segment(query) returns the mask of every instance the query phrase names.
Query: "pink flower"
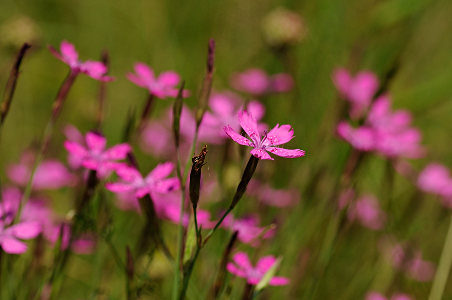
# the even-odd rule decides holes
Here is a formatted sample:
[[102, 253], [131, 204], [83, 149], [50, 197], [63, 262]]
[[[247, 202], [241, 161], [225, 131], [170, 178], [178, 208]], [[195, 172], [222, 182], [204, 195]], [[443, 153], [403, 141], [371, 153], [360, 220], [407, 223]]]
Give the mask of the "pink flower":
[[338, 124], [337, 128], [337, 132], [339, 136], [353, 146], [353, 148], [363, 151], [370, 151], [374, 149], [375, 145], [375, 138], [373, 129], [368, 127], [363, 126], [356, 129], [352, 127], [346, 122], [343, 121]]
[[260, 201], [265, 204], [277, 207], [283, 207], [295, 205], [300, 198], [300, 194], [298, 190], [294, 189], [274, 189], [270, 186], [262, 183], [256, 180], [251, 180], [248, 186], [247, 193], [255, 197]]
[[77, 157], [83, 166], [88, 169], [97, 171], [98, 176], [102, 178], [108, 176], [113, 169], [119, 164], [115, 161], [126, 158], [127, 153], [131, 151], [131, 147], [127, 144], [119, 144], [105, 150], [106, 144], [106, 139], [99, 134], [92, 132], [88, 132], [85, 138], [86, 146], [74, 141], [65, 141], [64, 146], [71, 155]]
[[60, 47], [60, 52], [51, 46], [49, 46], [50, 52], [57, 58], [65, 63], [70, 67], [72, 72], [77, 73], [83, 73], [94, 79], [102, 81], [110, 81], [114, 78], [109, 76], [104, 75], [108, 72], [107, 66], [103, 63], [98, 61], [90, 61], [90, 60], [83, 62], [79, 60], [77, 51], [75, 49], [74, 45], [66, 41], [62, 41]]
[[[223, 130], [224, 125], [229, 125], [236, 131], [240, 131], [240, 125], [237, 118], [237, 113], [243, 109], [243, 100], [233, 93], [229, 92], [222, 93], [215, 93], [210, 97], [209, 104], [211, 111], [206, 111], [199, 129], [199, 139], [206, 142], [220, 144], [228, 137]], [[262, 119], [265, 113], [265, 107], [259, 101], [253, 100], [247, 104], [247, 110], [259, 121]], [[266, 125], [262, 124], [259, 124], [262, 130], [267, 129]]]
[[305, 152], [299, 149], [286, 149], [273, 146], [275, 146], [287, 143], [295, 136], [292, 127], [289, 125], [280, 125], [278, 124], [261, 138], [258, 128], [257, 120], [250, 114], [244, 110], [239, 112], [238, 116], [239, 122], [241, 126], [248, 136], [249, 138], [244, 137], [232, 129], [229, 125], [224, 127], [224, 130], [229, 137], [239, 144], [255, 148], [251, 152], [251, 154], [260, 159], [265, 159], [274, 160], [268, 153], [269, 152], [282, 157], [293, 158], [304, 156]]
[[378, 79], [375, 74], [369, 71], [360, 71], [353, 79], [347, 70], [342, 68], [334, 70], [333, 77], [333, 82], [340, 93], [351, 105], [350, 115], [354, 119], [361, 117], [370, 104], [372, 99], [378, 88], [379, 84]]
[[[57, 189], [66, 186], [71, 186], [77, 181], [76, 177], [71, 174], [63, 164], [55, 160], [48, 160], [41, 163], [37, 168], [34, 175], [32, 187], [37, 190], [46, 189]], [[26, 185], [31, 175], [31, 164], [27, 160], [29, 159], [22, 159], [21, 163], [8, 166], [7, 171], [8, 177], [16, 184], [22, 186]]]
[[356, 149], [363, 151], [374, 151], [386, 157], [392, 158], [397, 157], [418, 158], [424, 154], [424, 150], [420, 144], [421, 136], [420, 132], [415, 128], [411, 127], [411, 116], [407, 111], [399, 110], [394, 112], [390, 110], [390, 99], [386, 96], [381, 96], [375, 101], [370, 110], [368, 116], [364, 125], [355, 129], [345, 122], [338, 123], [337, 131], [339, 136], [350, 144]]
[[[427, 261], [422, 258], [422, 253], [418, 250], [412, 250], [407, 252], [402, 245], [398, 244], [393, 246], [390, 252], [392, 262], [395, 268], [406, 272], [412, 278], [418, 281], [426, 282], [431, 280], [433, 278], [435, 271], [435, 267], [433, 263]], [[412, 253], [408, 256], [407, 253]]]
[[230, 213], [224, 220], [222, 224], [222, 227], [226, 228], [233, 232], [238, 231], [238, 236], [239, 240], [246, 244], [250, 244], [251, 246], [255, 247], [259, 246], [259, 238], [263, 238], [267, 239], [273, 237], [274, 230], [266, 231], [266, 228], [258, 226], [259, 220], [258, 216], [250, 216], [239, 219], [234, 219]]
[[[248, 283], [252, 285], [257, 285], [266, 273], [276, 262], [276, 258], [273, 256], [264, 256], [257, 262], [256, 267], [253, 267], [249, 259], [247, 254], [243, 252], [237, 252], [233, 257], [233, 262], [227, 264], [227, 270], [231, 273], [239, 277], [246, 278]], [[285, 285], [289, 284], [289, 279], [285, 277], [281, 277], [275, 276], [270, 280], [269, 284], [274, 286]]]
[[386, 217], [385, 213], [381, 210], [379, 206], [378, 201], [374, 196], [367, 195], [360, 198], [355, 202], [351, 204], [348, 213], [348, 218], [351, 220], [358, 220], [362, 225], [371, 229], [376, 230], [381, 229], [384, 225]]
[[254, 95], [261, 95], [269, 93], [281, 93], [286, 92], [292, 89], [294, 84], [292, 77], [290, 75], [283, 73], [276, 74], [272, 76], [270, 76], [264, 71], [260, 69], [249, 69], [241, 73], [232, 75], [231, 84], [235, 89]]
[[[127, 77], [130, 81], [139, 86], [148, 89], [149, 93], [159, 98], [163, 99], [167, 97], [176, 97], [178, 93], [177, 85], [179, 84], [180, 80], [180, 76], [176, 72], [172, 71], [167, 71], [162, 73], [156, 78], [152, 69], [147, 65], [143, 63], [136, 63], [134, 66], [135, 73], [128, 73]], [[183, 94], [184, 98], [189, 96], [189, 92], [186, 90], [184, 90]]]
[[121, 180], [120, 182], [108, 183], [106, 184], [106, 188], [111, 191], [117, 193], [133, 193], [136, 198], [141, 198], [148, 194], [153, 195], [153, 193], [165, 193], [179, 188], [180, 184], [177, 178], [167, 178], [173, 170], [174, 168], [173, 164], [169, 162], [160, 164], [145, 177], [143, 177], [135, 168], [125, 165], [120, 165], [116, 168], [116, 172]]
[[437, 195], [448, 198], [452, 197], [452, 179], [450, 176], [449, 170], [444, 166], [436, 163], [431, 163], [425, 167], [423, 171], [419, 175], [417, 185], [421, 190]]
[[26, 240], [31, 239], [37, 236], [41, 231], [41, 226], [36, 222], [21, 222], [14, 225], [8, 227], [4, 224], [0, 223], [0, 245], [6, 253], [15, 254], [19, 254], [24, 253], [27, 249], [27, 245], [20, 240]]

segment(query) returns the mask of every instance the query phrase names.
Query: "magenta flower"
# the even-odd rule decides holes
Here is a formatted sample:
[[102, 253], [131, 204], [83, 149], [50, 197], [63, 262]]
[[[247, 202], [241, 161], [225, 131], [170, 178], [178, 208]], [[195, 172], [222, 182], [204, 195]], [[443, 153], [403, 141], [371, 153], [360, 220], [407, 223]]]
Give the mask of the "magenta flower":
[[365, 300], [410, 300], [412, 299], [409, 295], [400, 293], [393, 294], [389, 299], [377, 292], [370, 292], [366, 294]]
[[74, 45], [66, 41], [62, 41], [60, 47], [60, 52], [51, 46], [49, 46], [50, 52], [57, 58], [65, 63], [70, 67], [72, 72], [76, 74], [83, 73], [92, 78], [97, 80], [104, 81], [110, 81], [114, 78], [106, 75], [108, 70], [106, 65], [104, 63], [97, 61], [91, 61], [89, 60], [84, 62], [79, 60], [77, 51], [75, 49]]
[[343, 98], [351, 103], [350, 115], [354, 119], [361, 117], [368, 108], [374, 95], [378, 88], [379, 84], [378, 79], [375, 74], [369, 71], [360, 71], [353, 79], [347, 69], [339, 68], [334, 71], [333, 76], [333, 82]]
[[300, 194], [298, 190], [294, 189], [275, 189], [268, 185], [260, 182], [256, 180], [251, 180], [248, 186], [247, 193], [252, 196], [256, 197], [259, 201], [267, 205], [278, 207], [283, 207], [295, 205], [300, 198]]
[[305, 152], [299, 149], [286, 149], [277, 147], [273, 147], [289, 142], [294, 136], [293, 128], [289, 125], [280, 125], [278, 124], [261, 138], [258, 128], [258, 125], [256, 119], [246, 111], [240, 111], [238, 115], [239, 123], [248, 136], [250, 138], [247, 138], [234, 131], [229, 125], [224, 127], [224, 130], [229, 137], [239, 144], [255, 148], [250, 153], [254, 156], [260, 159], [265, 159], [274, 160], [268, 153], [269, 152], [282, 157], [293, 158], [304, 156]]
[[366, 195], [359, 198], [356, 202], [351, 204], [348, 211], [348, 218], [351, 220], [357, 220], [364, 226], [371, 229], [376, 230], [381, 229], [384, 225], [386, 217], [385, 213], [381, 210], [379, 206], [378, 201], [374, 196]]
[[386, 157], [392, 158], [397, 157], [418, 158], [424, 154], [424, 150], [420, 144], [421, 136], [419, 131], [411, 126], [411, 116], [409, 112], [400, 110], [394, 112], [390, 110], [390, 99], [386, 96], [381, 96], [375, 101], [370, 110], [364, 125], [355, 129], [345, 122], [338, 123], [337, 131], [339, 136], [360, 151], [374, 151]]
[[147, 176], [143, 178], [139, 171], [132, 167], [123, 164], [118, 166], [115, 170], [121, 180], [120, 182], [108, 183], [106, 184], [106, 188], [111, 191], [117, 193], [130, 193], [134, 194], [136, 198], [141, 198], [150, 193], [151, 197], [155, 193], [165, 193], [179, 188], [180, 186], [178, 179], [174, 177], [172, 178], [166, 178], [170, 175], [174, 168], [173, 164], [169, 162], [157, 165], [155, 169], [150, 172]]
[[27, 249], [27, 245], [20, 240], [26, 240], [31, 239], [37, 236], [41, 231], [41, 226], [36, 222], [22, 222], [8, 227], [4, 224], [0, 222], [0, 245], [6, 253], [15, 254], [19, 254], [24, 253]]
[[[57, 189], [66, 186], [72, 186], [77, 181], [76, 177], [71, 174], [63, 164], [55, 160], [46, 160], [39, 165], [36, 170], [33, 179], [32, 187], [37, 190], [48, 189]], [[32, 160], [29, 159], [29, 155], [25, 154], [22, 158], [19, 164], [10, 165], [7, 169], [7, 173], [11, 181], [20, 186], [24, 186], [27, 184], [31, 174], [31, 168]]]
[[109, 175], [111, 171], [115, 169], [118, 164], [118, 160], [126, 159], [127, 153], [131, 151], [131, 147], [127, 144], [119, 144], [105, 150], [106, 144], [106, 139], [99, 134], [92, 132], [87, 132], [85, 139], [86, 146], [74, 141], [65, 141], [64, 146], [70, 154], [78, 158], [78, 159], [85, 168], [97, 171], [99, 177], [103, 178]]
[[[136, 63], [134, 66], [135, 73], [128, 73], [127, 77], [130, 81], [139, 86], [148, 89], [149, 93], [161, 99], [169, 97], [176, 97], [178, 93], [177, 85], [179, 84], [180, 80], [180, 76], [176, 72], [172, 71], [168, 71], [161, 73], [157, 78], [155, 75], [153, 70], [147, 65], [143, 63]], [[184, 90], [183, 94], [184, 98], [189, 96], [189, 92], [186, 90]]]
[[450, 176], [449, 170], [444, 166], [436, 163], [431, 163], [425, 167], [423, 171], [419, 175], [417, 184], [420, 189], [424, 191], [441, 197], [443, 204], [452, 209], [452, 179]]
[[435, 273], [435, 267], [433, 263], [427, 261], [422, 258], [422, 253], [417, 249], [406, 251], [401, 244], [397, 244], [390, 249], [391, 261], [395, 268], [399, 270], [404, 271], [412, 278], [418, 281], [425, 282], [430, 281], [433, 277]]
[[254, 247], [259, 246], [259, 239], [262, 238], [267, 239], [273, 237], [274, 230], [266, 230], [266, 228], [258, 226], [259, 222], [259, 218], [256, 216], [250, 216], [239, 219], [235, 219], [230, 213], [224, 220], [221, 226], [228, 229], [233, 232], [238, 231], [238, 236], [239, 240]]
[[270, 76], [264, 71], [260, 69], [250, 69], [238, 74], [234, 74], [231, 79], [231, 85], [236, 89], [257, 96], [270, 93], [281, 93], [286, 92], [292, 89], [294, 84], [292, 77], [289, 74], [281, 73]]
[[[257, 285], [266, 273], [276, 262], [276, 258], [273, 256], [264, 256], [257, 262], [256, 267], [253, 267], [249, 259], [247, 254], [243, 252], [237, 252], [233, 257], [233, 263], [231, 262], [227, 264], [227, 270], [231, 273], [239, 277], [246, 278], [248, 283], [252, 285]], [[275, 286], [285, 285], [289, 284], [289, 279], [285, 277], [281, 277], [275, 276], [270, 280], [269, 284]]]

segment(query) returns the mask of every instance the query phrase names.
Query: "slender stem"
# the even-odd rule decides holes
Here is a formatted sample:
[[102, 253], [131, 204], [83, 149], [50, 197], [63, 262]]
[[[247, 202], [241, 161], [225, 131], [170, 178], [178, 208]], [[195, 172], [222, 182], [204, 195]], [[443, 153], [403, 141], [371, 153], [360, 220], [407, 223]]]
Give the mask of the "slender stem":
[[441, 300], [449, 274], [452, 263], [452, 215], [451, 217], [450, 223], [445, 242], [443, 248], [439, 263], [438, 269], [437, 269], [428, 300]]
[[138, 129], [138, 133], [141, 133], [145, 126], [151, 112], [155, 96], [151, 93], [148, 97], [147, 99], [140, 118]]
[[188, 265], [187, 270], [184, 274], [183, 283], [181, 291], [178, 298], [179, 300], [183, 300], [185, 297], [186, 292], [191, 275], [196, 261], [199, 255], [201, 248], [202, 247], [197, 246], [194, 256], [190, 262], [189, 267]]

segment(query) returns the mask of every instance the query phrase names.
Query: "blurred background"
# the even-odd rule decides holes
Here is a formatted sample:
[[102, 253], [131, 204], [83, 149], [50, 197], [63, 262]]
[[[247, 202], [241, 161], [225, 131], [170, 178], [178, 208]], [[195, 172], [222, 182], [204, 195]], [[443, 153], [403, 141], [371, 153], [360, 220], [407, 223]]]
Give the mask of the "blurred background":
[[[297, 138], [290, 145], [307, 151], [306, 157], [296, 161], [279, 159], [277, 164], [262, 164], [267, 178], [277, 187], [296, 187], [302, 192], [300, 205], [280, 213], [273, 209], [264, 219], [272, 220], [278, 213], [280, 222], [276, 240], [263, 245], [259, 255], [270, 253], [284, 257], [279, 274], [292, 278], [291, 286], [271, 288], [262, 295], [262, 299], [361, 299], [369, 289], [403, 290], [417, 299], [427, 299], [431, 282], [420, 282], [393, 274], [382, 261], [380, 247], [383, 234], [354, 227], [341, 239], [313, 297], [306, 296], [318, 279], [310, 275], [334, 209], [323, 204], [329, 187], [340, 174], [349, 149], [348, 145], [334, 137], [335, 115], [340, 100], [331, 78], [334, 68], [342, 66], [354, 72], [364, 69], [372, 70], [381, 78], [390, 77], [388, 88], [395, 108], [403, 108], [413, 112], [413, 124], [421, 130], [428, 153], [425, 158], [411, 162], [418, 170], [431, 161], [438, 161], [452, 167], [451, 144], [452, 121], [452, 0], [397, 0], [235, 1], [184, 1], [66, 0], [1, 0], [0, 8], [0, 87], [5, 86], [16, 52], [24, 42], [30, 42], [33, 47], [24, 60], [15, 98], [2, 135], [0, 168], [19, 160], [23, 151], [39, 139], [47, 122], [53, 100], [68, 71], [67, 66], [53, 57], [47, 49], [47, 45], [58, 47], [61, 40], [68, 40], [76, 46], [81, 59], [100, 59], [102, 50], [108, 50], [111, 59], [110, 74], [117, 79], [108, 85], [104, 133], [112, 144], [120, 141], [128, 110], [142, 107], [148, 91], [136, 87], [124, 77], [138, 60], [149, 64], [158, 73], [167, 70], [176, 70], [186, 82], [186, 87], [197, 96], [205, 70], [205, 59], [209, 37], [216, 40], [216, 54], [214, 90], [230, 89], [230, 75], [252, 67], [261, 68], [269, 73], [288, 72], [295, 78], [295, 88], [290, 92], [260, 99], [268, 109], [264, 120], [269, 124], [292, 124]], [[439, 205], [431, 196], [408, 222], [403, 213], [410, 208], [414, 185], [396, 174], [392, 194], [394, 220], [389, 231], [400, 240], [415, 244], [429, 261], [438, 262], [447, 228], [450, 212]], [[61, 299], [122, 299], [123, 285], [120, 274], [102, 274], [107, 268], [96, 255], [80, 258], [81, 267], [67, 282]], [[58, 125], [73, 124], [84, 132], [92, 128], [95, 121], [99, 83], [85, 76], [80, 76], [71, 90]], [[211, 276], [228, 236], [219, 234], [196, 270], [188, 295], [190, 299], [204, 299], [204, 286], [212, 282]], [[359, 172], [360, 189], [381, 197], [386, 161], [373, 156]], [[167, 299], [172, 281], [172, 270], [163, 259], [156, 259], [153, 271], [158, 284], [152, 286], [151, 299]], [[53, 140], [54, 147], [49, 156], [65, 159], [62, 143], [64, 137], [60, 129]], [[173, 104], [169, 99], [157, 102], [153, 115], [160, 115]], [[129, 214], [117, 229], [119, 237], [132, 227]], [[141, 153], [139, 157], [147, 168], [153, 165], [153, 159]], [[66, 201], [65, 191], [56, 193], [54, 202]], [[444, 299], [452, 299], [452, 284], [448, 284]], [[318, 180], [316, 187], [307, 193], [307, 184]], [[190, 107], [196, 106], [196, 96], [186, 100]], [[167, 233], [175, 238], [175, 225]], [[241, 294], [233, 291], [230, 300]], [[126, 242], [118, 238], [119, 245]]]

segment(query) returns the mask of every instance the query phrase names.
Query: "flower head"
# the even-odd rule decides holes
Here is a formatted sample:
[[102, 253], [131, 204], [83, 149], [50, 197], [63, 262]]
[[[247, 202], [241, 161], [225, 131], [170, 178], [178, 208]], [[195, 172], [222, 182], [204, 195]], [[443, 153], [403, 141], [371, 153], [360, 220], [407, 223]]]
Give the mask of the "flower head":
[[120, 182], [108, 183], [106, 184], [106, 188], [111, 191], [117, 193], [132, 193], [137, 198], [143, 198], [146, 194], [161, 193], [165, 193], [179, 188], [180, 184], [178, 179], [174, 177], [172, 178], [167, 178], [171, 173], [174, 168], [173, 164], [169, 162], [157, 165], [146, 177], [142, 176], [139, 171], [132, 167], [123, 164], [116, 167], [116, 172], [121, 180]]
[[85, 141], [86, 145], [83, 145], [75, 141], [65, 141], [64, 146], [71, 155], [77, 157], [83, 166], [88, 169], [97, 171], [100, 178], [101, 177], [105, 177], [109, 175], [111, 171], [115, 169], [118, 164], [117, 160], [121, 160], [126, 158], [127, 153], [131, 151], [131, 147], [125, 143], [116, 145], [106, 150], [106, 138], [99, 134], [92, 132], [88, 132], [85, 137]]
[[292, 127], [289, 125], [281, 125], [277, 124], [273, 129], [266, 133], [261, 137], [256, 119], [251, 114], [244, 110], [241, 110], [238, 115], [239, 122], [242, 128], [248, 136], [249, 138], [244, 137], [232, 129], [229, 125], [224, 127], [224, 130], [229, 137], [239, 144], [252, 147], [251, 154], [260, 159], [265, 159], [274, 160], [268, 153], [269, 152], [282, 157], [293, 158], [304, 156], [305, 152], [299, 149], [287, 149], [276, 147], [275, 146], [281, 145], [287, 143], [295, 136]]
[[[70, 186], [74, 184], [76, 180], [75, 176], [73, 176], [61, 162], [54, 160], [46, 160], [39, 164], [35, 172], [33, 179], [32, 187], [37, 190], [48, 189], [57, 189], [66, 186]], [[22, 158], [19, 164], [10, 165], [7, 169], [7, 173], [12, 182], [21, 186], [25, 186], [30, 178], [32, 161], [30, 156], [26, 153]]]
[[351, 107], [350, 114], [352, 118], [360, 118], [362, 115], [369, 106], [373, 97], [377, 90], [379, 85], [378, 79], [375, 74], [369, 71], [364, 71], [360, 72], [353, 78], [347, 70], [342, 68], [336, 69], [333, 74], [333, 81], [341, 96], [351, 103]]
[[[273, 256], [263, 256], [257, 263], [254, 268], [249, 259], [247, 254], [243, 252], [237, 252], [233, 257], [233, 262], [227, 263], [227, 270], [231, 273], [239, 277], [246, 278], [248, 283], [252, 285], [257, 285], [266, 273], [276, 263], [277, 259]], [[269, 284], [274, 286], [285, 285], [289, 284], [289, 278], [275, 276], [270, 280]]]
[[412, 299], [409, 295], [400, 293], [396, 293], [392, 295], [389, 299], [377, 292], [370, 292], [366, 294], [366, 296], [365, 300], [410, 300]]
[[231, 81], [231, 85], [236, 89], [256, 96], [271, 93], [282, 93], [291, 90], [294, 84], [293, 80], [291, 76], [285, 73], [281, 73], [270, 76], [264, 71], [260, 69], [250, 69], [241, 73], [233, 75]]
[[107, 71], [108, 71], [107, 67], [104, 63], [97, 61], [80, 61], [78, 57], [78, 53], [75, 49], [74, 45], [66, 41], [62, 41], [60, 45], [60, 52], [51, 46], [49, 46], [50, 52], [56, 57], [68, 65], [74, 73], [83, 73], [92, 78], [97, 80], [104, 81], [110, 81], [114, 78], [106, 75]]
[[450, 176], [449, 170], [444, 166], [436, 163], [432, 163], [427, 165], [424, 169], [419, 175], [417, 183], [418, 187], [422, 190], [429, 193], [440, 196], [442, 199], [444, 204], [449, 207], [452, 207], [452, 179]]
[[[168, 71], [161, 73], [157, 78], [155, 75], [153, 70], [147, 65], [143, 63], [136, 63], [134, 66], [135, 73], [128, 73], [127, 77], [130, 81], [139, 86], [148, 89], [149, 93], [161, 99], [169, 97], [176, 97], [178, 93], [178, 89], [176, 87], [180, 81], [180, 76], [176, 72], [172, 71]], [[184, 90], [183, 94], [184, 98], [189, 96], [189, 92], [186, 90]]]
[[27, 250], [27, 246], [21, 239], [25, 240], [35, 238], [41, 231], [41, 227], [38, 222], [21, 222], [14, 225], [8, 227], [0, 223], [0, 245], [5, 252], [13, 254], [19, 254], [23, 253]]
[[256, 216], [250, 216], [239, 219], [235, 219], [230, 213], [224, 220], [222, 224], [222, 227], [230, 229], [233, 232], [238, 231], [238, 239], [244, 243], [249, 244], [254, 247], [259, 246], [259, 238], [272, 238], [274, 231], [272, 230], [267, 230], [266, 228], [258, 226], [259, 222], [259, 218]]
[[385, 213], [381, 210], [379, 206], [378, 201], [374, 196], [367, 195], [361, 197], [354, 203], [352, 203], [350, 208], [348, 212], [348, 217], [352, 220], [356, 219], [364, 226], [374, 230], [377, 230], [382, 228], [385, 222], [386, 217]]
[[271, 206], [278, 207], [282, 207], [291, 206], [295, 205], [300, 198], [300, 193], [295, 189], [273, 189], [270, 185], [262, 183], [256, 180], [251, 180], [247, 190], [248, 194], [257, 198], [261, 202]]

